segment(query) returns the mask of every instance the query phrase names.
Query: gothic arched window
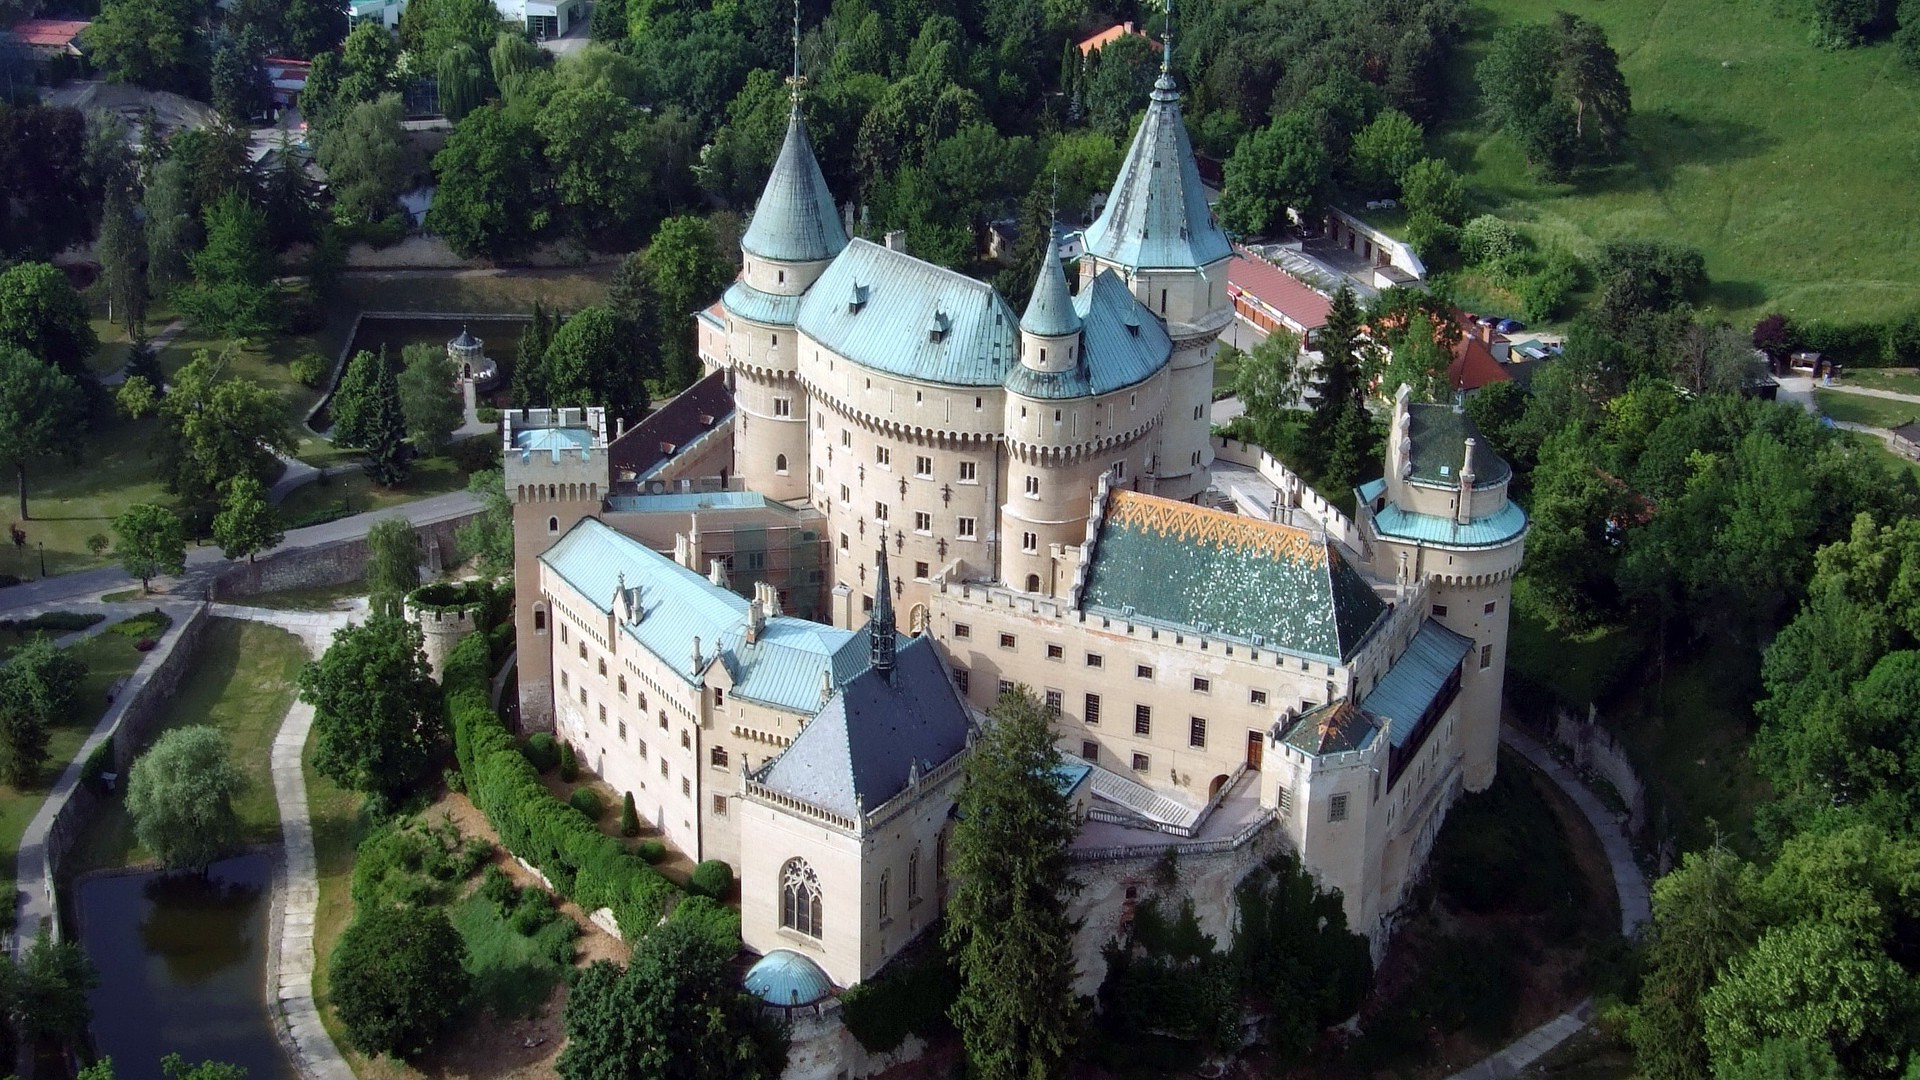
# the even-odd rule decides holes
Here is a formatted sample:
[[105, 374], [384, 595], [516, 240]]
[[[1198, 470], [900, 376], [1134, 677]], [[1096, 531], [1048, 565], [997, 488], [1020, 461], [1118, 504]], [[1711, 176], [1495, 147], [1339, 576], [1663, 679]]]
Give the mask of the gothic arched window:
[[781, 925], [819, 939], [822, 935], [823, 910], [820, 883], [817, 875], [804, 859], [796, 858], [786, 862], [781, 875], [782, 891]]

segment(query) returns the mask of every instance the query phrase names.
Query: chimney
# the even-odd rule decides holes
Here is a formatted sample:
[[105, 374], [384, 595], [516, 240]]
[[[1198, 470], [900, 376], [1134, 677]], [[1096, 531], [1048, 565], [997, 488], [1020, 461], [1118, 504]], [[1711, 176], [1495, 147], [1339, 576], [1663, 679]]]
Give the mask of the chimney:
[[833, 677], [830, 669], [822, 668], [821, 674], [820, 700], [823, 706], [832, 697], [835, 689]]
[[701, 672], [701, 644], [699, 636], [695, 636], [692, 640], [691, 669], [692, 674], [697, 675]]
[[625, 423], [624, 416], [616, 417], [615, 432], [616, 440], [624, 435]]
[[751, 644], [757, 643], [764, 631], [766, 616], [766, 609], [760, 598], [756, 596], [749, 604], [745, 635], [746, 643]]
[[906, 253], [905, 239], [906, 235], [905, 230], [888, 230], [884, 235], [884, 246], [891, 251]]
[[1472, 489], [1475, 481], [1473, 463], [1476, 446], [1476, 439], [1470, 437], [1465, 440], [1464, 451], [1464, 460], [1459, 475], [1459, 492], [1455, 520], [1457, 524], [1465, 524], [1470, 520], [1471, 514]]
[[724, 560], [717, 558], [709, 560], [708, 580], [714, 585], [721, 588], [729, 588], [730, 584], [727, 566]]
[[771, 582], [759, 581], [755, 583], [755, 598], [760, 604], [767, 617], [779, 617], [782, 613], [778, 590]]
[[1483, 322], [1476, 322], [1476, 332], [1481, 341], [1486, 344], [1491, 345], [1494, 330], [1492, 324]]

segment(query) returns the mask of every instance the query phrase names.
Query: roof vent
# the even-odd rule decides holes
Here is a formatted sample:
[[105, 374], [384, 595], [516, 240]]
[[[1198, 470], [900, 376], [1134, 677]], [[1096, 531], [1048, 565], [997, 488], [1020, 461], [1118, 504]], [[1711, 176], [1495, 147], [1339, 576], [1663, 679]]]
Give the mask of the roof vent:
[[851, 289], [848, 302], [848, 314], [857, 313], [865, 307], [870, 295], [870, 290], [868, 286], [860, 284], [854, 284]]
[[942, 342], [952, 326], [951, 319], [945, 312], [936, 310], [928, 338], [932, 342]]

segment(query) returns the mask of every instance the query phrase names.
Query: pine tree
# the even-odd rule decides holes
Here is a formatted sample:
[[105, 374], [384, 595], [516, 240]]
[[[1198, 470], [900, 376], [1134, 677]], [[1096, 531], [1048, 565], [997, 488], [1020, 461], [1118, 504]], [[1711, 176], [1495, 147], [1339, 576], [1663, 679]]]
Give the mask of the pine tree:
[[1336, 458], [1351, 459], [1357, 431], [1364, 431], [1368, 422], [1364, 402], [1367, 392], [1365, 357], [1366, 344], [1361, 333], [1363, 312], [1352, 290], [1344, 285], [1334, 297], [1319, 339], [1323, 360], [1315, 383], [1317, 394], [1307, 426], [1308, 438], [1301, 454], [1309, 471], [1324, 479], [1334, 472], [1348, 472], [1332, 467]]
[[144, 323], [147, 308], [146, 243], [143, 230], [135, 218], [132, 201], [125, 192], [117, 190], [108, 193], [104, 201], [97, 249], [101, 263], [108, 301], [110, 318], [135, 336]]
[[370, 459], [365, 467], [368, 474], [382, 486], [391, 487], [404, 481], [409, 471], [405, 419], [400, 400], [396, 373], [383, 354], [374, 374], [373, 391], [366, 403], [366, 411], [363, 415], [364, 433], [362, 444]]
[[545, 406], [548, 402], [548, 390], [545, 366], [545, 357], [556, 329], [554, 317], [536, 300], [531, 318], [522, 332], [518, 346], [518, 355], [513, 374], [513, 396], [515, 404], [524, 407]]
[[1035, 1080], [1060, 1074], [1081, 1015], [1074, 992], [1073, 925], [1066, 912], [1067, 899], [1079, 886], [1069, 876], [1067, 851], [1075, 832], [1070, 803], [1054, 780], [1061, 761], [1043, 705], [1022, 687], [1004, 694], [992, 711], [992, 721], [967, 758], [952, 847], [957, 884], [948, 907], [944, 943], [955, 955], [962, 985], [950, 1015], [961, 1033], [972, 1073], [987, 1080]]

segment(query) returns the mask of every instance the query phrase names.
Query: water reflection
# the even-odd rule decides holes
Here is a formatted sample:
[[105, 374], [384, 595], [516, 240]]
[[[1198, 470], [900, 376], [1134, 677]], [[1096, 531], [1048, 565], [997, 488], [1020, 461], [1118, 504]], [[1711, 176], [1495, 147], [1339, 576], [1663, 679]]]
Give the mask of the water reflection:
[[293, 1080], [294, 1074], [275, 1036], [264, 994], [272, 862], [264, 853], [215, 862], [206, 875], [147, 873], [92, 878], [79, 886], [74, 898], [81, 943], [100, 971], [102, 982], [92, 995], [96, 1047], [114, 1058], [118, 1075], [129, 1078], [157, 1077], [160, 1058], [175, 1051], [191, 1062], [210, 1058], [247, 1067], [249, 1080]]

